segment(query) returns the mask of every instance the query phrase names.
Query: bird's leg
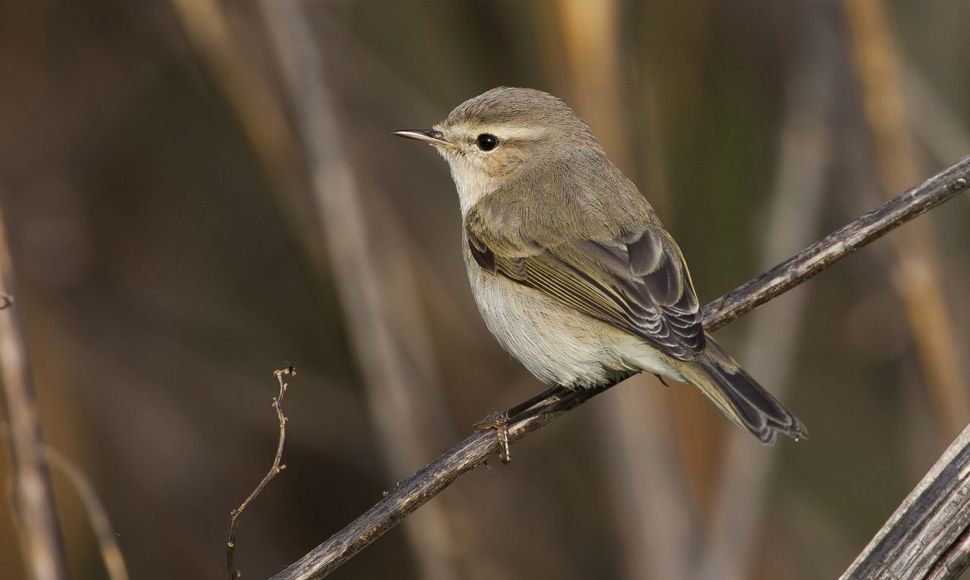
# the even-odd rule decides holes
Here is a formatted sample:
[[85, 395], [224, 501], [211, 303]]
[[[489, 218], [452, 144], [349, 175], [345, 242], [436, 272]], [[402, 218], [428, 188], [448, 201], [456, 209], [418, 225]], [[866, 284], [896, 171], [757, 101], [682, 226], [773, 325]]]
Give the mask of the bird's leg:
[[508, 437], [508, 425], [510, 421], [520, 414], [530, 409], [550, 396], [559, 394], [567, 389], [559, 385], [555, 385], [504, 411], [496, 411], [474, 425], [476, 431], [494, 430], [499, 447], [499, 456], [503, 464], [508, 464], [510, 460], [510, 449]]
[[664, 386], [669, 388], [670, 386], [666, 381], [662, 375], [656, 374], [655, 375], [655, 376]]
[[510, 408], [504, 412], [507, 418], [511, 419], [530, 409], [539, 403], [552, 396], [561, 394], [569, 389], [560, 385], [553, 385], [528, 399]]

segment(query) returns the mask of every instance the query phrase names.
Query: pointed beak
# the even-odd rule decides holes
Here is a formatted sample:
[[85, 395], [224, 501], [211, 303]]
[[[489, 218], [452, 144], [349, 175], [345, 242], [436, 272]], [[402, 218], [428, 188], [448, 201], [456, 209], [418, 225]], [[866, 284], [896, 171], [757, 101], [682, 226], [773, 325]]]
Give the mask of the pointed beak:
[[445, 140], [443, 135], [440, 131], [434, 130], [401, 130], [391, 133], [393, 134], [402, 137], [426, 142], [432, 145], [441, 146], [452, 146], [449, 142]]

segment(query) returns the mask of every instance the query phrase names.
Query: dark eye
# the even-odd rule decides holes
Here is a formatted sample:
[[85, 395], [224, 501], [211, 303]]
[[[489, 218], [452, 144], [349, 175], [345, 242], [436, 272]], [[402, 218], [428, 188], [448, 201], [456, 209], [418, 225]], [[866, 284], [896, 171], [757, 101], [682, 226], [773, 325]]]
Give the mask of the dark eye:
[[498, 144], [498, 139], [495, 135], [484, 133], [477, 136], [477, 144], [480, 149], [484, 151], [490, 151], [494, 149]]

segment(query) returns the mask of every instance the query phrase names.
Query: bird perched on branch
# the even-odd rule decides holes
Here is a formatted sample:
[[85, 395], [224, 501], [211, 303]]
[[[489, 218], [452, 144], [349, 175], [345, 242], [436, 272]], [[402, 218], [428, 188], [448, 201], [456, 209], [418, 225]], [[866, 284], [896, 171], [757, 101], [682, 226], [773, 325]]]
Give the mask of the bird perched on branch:
[[558, 98], [534, 89], [494, 88], [461, 104], [430, 130], [401, 130], [394, 134], [431, 144], [448, 162], [459, 197], [463, 227], [463, 251], [472, 291], [484, 321], [501, 345], [544, 383], [574, 389], [613, 383], [641, 371], [693, 384], [735, 423], [769, 445], [779, 432], [799, 440], [808, 434], [800, 422], [750, 376], [703, 329], [698, 300], [682, 252], [640, 191], [608, 158], [586, 123]]

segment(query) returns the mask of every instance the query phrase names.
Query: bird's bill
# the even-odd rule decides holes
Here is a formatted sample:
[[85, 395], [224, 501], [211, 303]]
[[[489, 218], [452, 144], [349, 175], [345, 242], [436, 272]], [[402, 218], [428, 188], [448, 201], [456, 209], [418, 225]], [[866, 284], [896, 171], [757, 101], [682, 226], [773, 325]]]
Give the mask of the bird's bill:
[[445, 140], [443, 134], [439, 131], [431, 129], [429, 130], [418, 129], [414, 130], [401, 130], [393, 132], [394, 135], [426, 142], [432, 145], [445, 146], [450, 146], [451, 144]]

